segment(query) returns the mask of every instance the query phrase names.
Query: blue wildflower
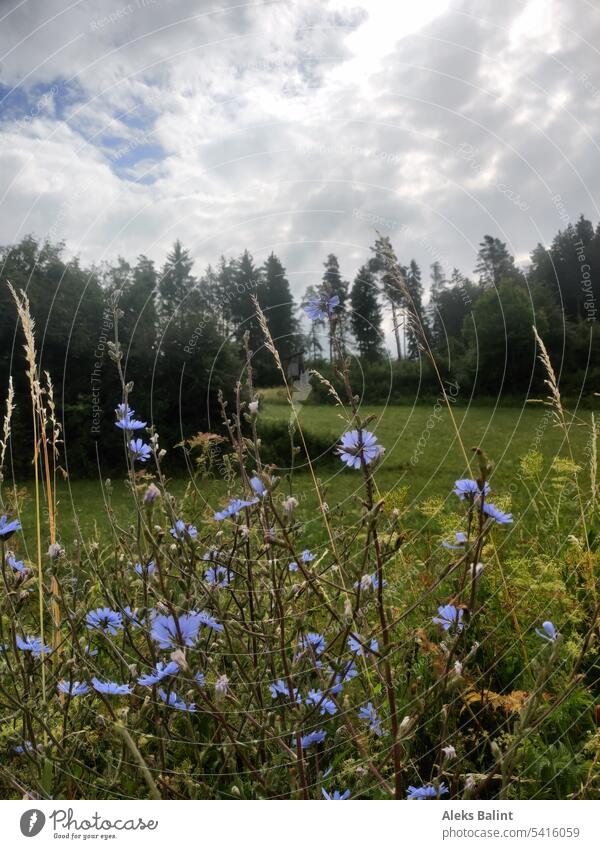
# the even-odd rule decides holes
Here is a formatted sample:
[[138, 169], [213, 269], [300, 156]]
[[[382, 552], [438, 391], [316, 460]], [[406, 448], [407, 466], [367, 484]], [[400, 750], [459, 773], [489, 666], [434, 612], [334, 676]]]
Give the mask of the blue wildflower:
[[133, 566], [135, 573], [143, 577], [149, 577], [153, 575], [156, 570], [156, 566], [155, 561], [151, 560], [146, 564], [137, 563]]
[[350, 798], [350, 790], [348, 789], [341, 794], [337, 789], [330, 794], [323, 788], [320, 789], [325, 800], [346, 800]]
[[298, 648], [303, 651], [311, 649], [316, 655], [320, 655], [324, 651], [326, 644], [325, 637], [318, 633], [314, 632], [310, 632], [302, 636], [298, 642]]
[[151, 446], [143, 442], [143, 440], [138, 438], [134, 440], [130, 440], [129, 447], [131, 456], [133, 461], [145, 462], [151, 457]]
[[201, 611], [196, 614], [199, 618], [200, 624], [208, 627], [218, 632], [224, 632], [224, 626], [220, 623], [206, 611]]
[[213, 565], [206, 570], [204, 574], [205, 581], [212, 586], [215, 586], [219, 588], [226, 588], [230, 582], [229, 571], [227, 568], [221, 565]]
[[21, 524], [19, 520], [8, 521], [7, 515], [2, 515], [0, 518], [0, 541], [5, 541], [10, 538], [13, 534], [21, 529]]
[[446, 541], [442, 541], [442, 546], [447, 549], [452, 550], [462, 550], [467, 541], [467, 537], [466, 533], [462, 532], [456, 532], [455, 537], [455, 544], [452, 544]]
[[117, 419], [115, 426], [121, 429], [128, 433], [138, 430], [143, 429], [147, 423], [135, 419], [135, 411], [126, 404], [119, 404], [115, 411]]
[[[471, 500], [477, 496], [481, 496], [481, 490], [478, 482], [471, 479], [463, 479], [455, 481], [455, 487], [453, 491], [461, 500], [469, 499]], [[489, 494], [490, 490], [489, 484], [485, 482], [483, 491], [485, 495]]]
[[344, 682], [348, 682], [354, 678], [359, 674], [354, 659], [349, 662], [345, 664], [344, 669], [341, 680]]
[[[363, 575], [360, 581], [356, 581], [354, 584], [354, 588], [357, 589], [360, 587], [364, 592], [370, 589], [378, 590], [379, 586], [379, 580], [376, 573], [372, 573], [369, 575]], [[387, 582], [384, 578], [383, 583], [383, 587], [387, 586]]]
[[205, 677], [203, 673], [201, 672], [197, 672], [194, 677], [195, 682], [201, 687], [205, 687], [206, 686]]
[[151, 672], [138, 678], [138, 684], [145, 686], [152, 686], [160, 682], [165, 678], [178, 674], [179, 670], [179, 666], [174, 660], [168, 663], [158, 662]]
[[[358, 656], [362, 656], [365, 652], [362, 644], [365, 641], [359, 636], [361, 635], [352, 634], [348, 638], [348, 645], [351, 651]], [[378, 652], [379, 648], [377, 639], [372, 639], [369, 644], [371, 652]]]
[[[152, 620], [151, 631], [152, 639], [158, 643], [161, 649], [175, 648], [179, 646], [179, 638], [177, 628], [174, 617], [169, 615], [155, 615]], [[198, 613], [191, 613], [183, 614], [178, 617], [178, 623], [182, 641], [184, 646], [192, 646], [197, 639], [201, 623]]]
[[325, 320], [332, 317], [334, 313], [334, 309], [340, 304], [339, 296], [335, 295], [328, 298], [326, 294], [322, 294], [319, 298], [311, 299], [303, 309], [308, 318], [314, 321], [321, 320]]
[[161, 687], [158, 692], [161, 699], [164, 703], [171, 707], [181, 711], [192, 712], [196, 712], [196, 707], [194, 703], [187, 705], [173, 690], [167, 694]]
[[[280, 695], [289, 700], [289, 690], [287, 684], [282, 679], [278, 679], [277, 681], [269, 685], [272, 699], [276, 698]], [[301, 704], [302, 700], [299, 693], [298, 688], [293, 688], [293, 698], [296, 703]]]
[[7, 563], [14, 571], [22, 574], [27, 571], [25, 566], [24, 561], [20, 561], [16, 560], [15, 556], [10, 553], [7, 557]]
[[239, 514], [244, 508], [252, 506], [258, 502], [258, 498], [254, 498], [250, 500], [232, 499], [228, 506], [221, 511], [215, 513], [213, 518], [217, 521], [221, 521]]
[[95, 690], [101, 694], [118, 696], [123, 695], [130, 695], [132, 691], [130, 686], [126, 684], [121, 684], [111, 681], [100, 681], [95, 675], [92, 679], [92, 685]]
[[317, 745], [323, 742], [327, 735], [327, 732], [323, 730], [318, 730], [309, 733], [301, 737], [301, 749], [307, 749], [313, 745]]
[[546, 621], [542, 623], [542, 629], [536, 628], [535, 633], [544, 640], [550, 642], [554, 642], [558, 639], [559, 634], [557, 630], [551, 621]]
[[298, 571], [299, 567], [297, 562], [294, 561], [289, 563], [288, 568], [290, 572], [294, 572]]
[[343, 434], [341, 438], [341, 442], [337, 449], [341, 459], [349, 468], [360, 469], [362, 463], [369, 465], [383, 454], [384, 448], [377, 443], [377, 437], [371, 432], [364, 430], [352, 430]]
[[51, 652], [51, 648], [42, 644], [41, 638], [37, 637], [27, 636], [23, 638], [17, 635], [15, 638], [17, 648], [26, 652], [31, 652], [34, 658], [38, 658], [43, 654], [41, 653], [47, 654]]
[[103, 608], [98, 608], [87, 613], [85, 619], [85, 623], [88, 629], [95, 629], [103, 631], [106, 634], [116, 636], [117, 632], [123, 628], [122, 614], [107, 607]]
[[311, 551], [307, 549], [302, 552], [301, 558], [304, 563], [309, 563], [315, 560], [316, 556]]
[[463, 627], [463, 609], [457, 609], [454, 605], [449, 604], [438, 607], [438, 616], [431, 619], [436, 624], [441, 625], [444, 630], [447, 631], [451, 628], [455, 627], [457, 631], [461, 631]]
[[337, 707], [332, 699], [326, 696], [321, 690], [311, 689], [308, 693], [306, 700], [306, 704], [309, 705], [318, 706], [321, 715], [329, 714], [330, 715], [334, 715], [337, 711]]
[[513, 522], [512, 514], [506, 513], [500, 510], [491, 503], [486, 502], [483, 506], [483, 512], [497, 523], [500, 524], [508, 524]]
[[74, 697], [85, 695], [89, 692], [89, 687], [85, 682], [74, 681], [70, 682], [62, 679], [57, 686], [58, 691], [69, 696]]
[[197, 531], [196, 527], [189, 523], [184, 522], [184, 521], [180, 519], [175, 522], [175, 526], [170, 529], [170, 533], [176, 540], [182, 540], [186, 538], [193, 539], [197, 536]]
[[374, 707], [370, 701], [369, 701], [366, 706], [361, 707], [358, 713], [358, 718], [368, 721], [370, 729], [379, 737], [383, 736], [385, 732], [381, 726], [381, 722]]
[[260, 477], [255, 476], [250, 479], [250, 484], [255, 493], [260, 497], [264, 496], [267, 491], [266, 487]]
[[25, 741], [23, 745], [21, 744], [14, 745], [12, 748], [13, 752], [20, 754], [24, 754], [26, 751], [32, 753], [41, 750], [41, 744], [38, 744], [36, 748], [30, 741]]
[[408, 788], [408, 792], [407, 799], [425, 800], [428, 799], [435, 798], [439, 795], [443, 795], [448, 794], [449, 790], [443, 781], [439, 787], [439, 789], [430, 784], [418, 787], [410, 785]]

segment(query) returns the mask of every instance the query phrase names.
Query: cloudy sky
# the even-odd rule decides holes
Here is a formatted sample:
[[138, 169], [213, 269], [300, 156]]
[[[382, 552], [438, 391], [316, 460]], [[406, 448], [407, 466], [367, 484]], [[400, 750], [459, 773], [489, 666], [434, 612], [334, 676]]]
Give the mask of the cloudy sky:
[[582, 212], [598, 222], [600, 111], [600, 7], [587, 0], [418, 0], [349, 0], [280, 0], [250, 3], [165, 0], [0, 0], [0, 243], [11, 242], [30, 232], [66, 241], [70, 252], [89, 262], [145, 253], [160, 262], [176, 236], [190, 248], [199, 266], [248, 247], [259, 262], [273, 249], [285, 261], [295, 293], [320, 277], [325, 254], [338, 253], [344, 275], [350, 279], [368, 254], [376, 227], [390, 235], [402, 261], [415, 257], [425, 270], [436, 259], [470, 274], [480, 238], [487, 232], [500, 236], [523, 264], [530, 249]]

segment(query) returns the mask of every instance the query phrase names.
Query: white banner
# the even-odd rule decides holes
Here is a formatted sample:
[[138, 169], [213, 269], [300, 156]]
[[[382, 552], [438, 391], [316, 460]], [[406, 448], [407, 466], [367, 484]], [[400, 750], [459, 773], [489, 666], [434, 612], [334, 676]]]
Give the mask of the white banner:
[[346, 801], [342, 806], [324, 802], [168, 801], [0, 801], [0, 845], [4, 847], [64, 845], [68, 842], [83, 845], [113, 845], [120, 848], [161, 846], [165, 849], [183, 849], [202, 846], [253, 849], [305, 849], [312, 845], [364, 849], [369, 846], [428, 849], [435, 847], [481, 846], [514, 847], [577, 847], [595, 849], [600, 845], [598, 830], [599, 801], [452, 802], [431, 801], [373, 802]]

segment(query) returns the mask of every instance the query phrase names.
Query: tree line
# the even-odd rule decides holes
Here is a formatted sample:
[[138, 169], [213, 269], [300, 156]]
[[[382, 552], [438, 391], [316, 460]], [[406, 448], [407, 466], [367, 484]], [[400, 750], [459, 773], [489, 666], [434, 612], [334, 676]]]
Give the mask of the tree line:
[[[412, 400], [415, 392], [436, 393], [436, 378], [422, 358], [414, 320], [417, 315], [443, 375], [461, 387], [460, 397], [508, 395], [520, 396], [542, 388], [531, 327], [534, 323], [549, 349], [566, 394], [591, 393], [599, 388], [599, 347], [593, 331], [600, 288], [600, 228], [581, 216], [577, 222], [558, 232], [548, 249], [539, 243], [532, 252], [526, 272], [518, 268], [503, 241], [487, 234], [481, 242], [472, 279], [455, 268], [450, 273], [436, 260], [428, 268], [429, 286], [414, 258], [402, 265], [405, 287], [398, 289], [381, 260], [381, 236], [351, 282], [345, 279], [335, 254], [326, 256], [322, 277], [310, 284], [296, 304], [285, 268], [274, 252], [259, 266], [247, 250], [237, 257], [224, 257], [196, 276], [192, 255], [177, 240], [161, 266], [141, 254], [133, 264], [125, 259], [84, 267], [77, 258], [65, 259], [65, 245], [28, 236], [0, 250], [0, 385], [6, 390], [10, 374], [14, 379], [17, 404], [13, 429], [13, 446], [28, 429], [27, 402], [22, 345], [6, 280], [27, 293], [35, 320], [42, 368], [53, 376], [59, 412], [65, 424], [67, 462], [86, 472], [116, 468], [122, 451], [112, 424], [120, 393], [118, 378], [108, 351], [116, 331], [124, 354], [126, 378], [135, 383], [133, 398], [139, 414], [155, 424], [168, 448], [202, 429], [219, 429], [217, 409], [219, 392], [231, 403], [236, 382], [250, 364], [254, 384], [260, 388], [282, 382], [255, 315], [255, 297], [268, 319], [270, 332], [284, 364], [303, 356], [305, 369], [313, 365], [335, 381], [335, 355], [325, 322], [304, 322], [301, 308], [323, 291], [339, 297], [336, 325], [344, 350], [363, 374], [367, 401]], [[13, 461], [23, 474], [25, 460], [14, 451]], [[391, 350], [385, 346], [385, 331], [392, 340]], [[114, 306], [118, 307], [118, 326], [114, 326]]]

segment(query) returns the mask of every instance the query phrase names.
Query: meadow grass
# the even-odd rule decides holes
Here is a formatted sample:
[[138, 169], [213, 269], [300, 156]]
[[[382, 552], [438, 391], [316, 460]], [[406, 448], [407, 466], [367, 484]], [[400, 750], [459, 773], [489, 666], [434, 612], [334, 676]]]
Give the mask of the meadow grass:
[[[415, 464], [411, 463], [418, 441], [426, 430], [434, 408], [433, 404], [420, 406], [376, 405], [361, 407], [361, 415], [375, 415], [374, 430], [387, 451], [377, 474], [377, 484], [381, 492], [407, 487], [406, 506], [417, 505], [424, 499], [434, 497], [449, 498], [454, 480], [467, 470], [460, 469], [460, 454], [453, 429], [445, 410], [440, 410], [426, 449]], [[526, 506], [527, 492], [518, 482], [520, 460], [532, 450], [538, 450], [543, 456], [542, 479], [551, 468], [554, 459], [566, 453], [563, 435], [549, 420], [545, 410], [539, 405], [495, 408], [491, 405], [456, 408], [455, 413], [463, 442], [468, 446], [478, 446], [495, 459], [493, 478], [495, 488], [506, 491], [516, 480], [517, 486], [512, 495], [514, 510]], [[84, 542], [103, 538], [111, 529], [110, 507], [120, 524], [127, 524], [133, 505], [130, 491], [124, 480], [78, 479], [74, 469], [68, 481], [59, 481], [57, 486], [62, 544], [69, 545], [77, 538]], [[331, 503], [344, 503], [348, 511], [357, 510], [352, 497], [357, 491], [356, 476], [336, 462], [317, 460], [315, 466]], [[207, 502], [214, 507], [226, 490], [226, 484], [217, 476], [193, 480], [178, 475], [171, 480], [171, 492], [180, 497], [188, 488], [194, 493], [198, 511]], [[332, 447], [337, 443], [340, 425], [338, 410], [334, 406], [305, 404], [299, 412], [300, 425], [312, 431], [330, 435]], [[300, 461], [294, 472], [295, 494], [311, 509], [318, 503], [306, 465]], [[34, 528], [33, 487], [24, 485], [28, 495], [20, 501], [20, 517], [24, 528]], [[281, 404], [266, 402], [261, 415], [265, 421], [286, 422], [289, 418], [289, 408]], [[588, 435], [586, 428], [575, 426], [572, 431], [572, 444], [577, 457], [585, 467], [584, 453]], [[581, 422], [589, 424], [591, 413], [584, 410], [580, 415]], [[24, 538], [29, 548], [34, 540], [26, 532]]]

